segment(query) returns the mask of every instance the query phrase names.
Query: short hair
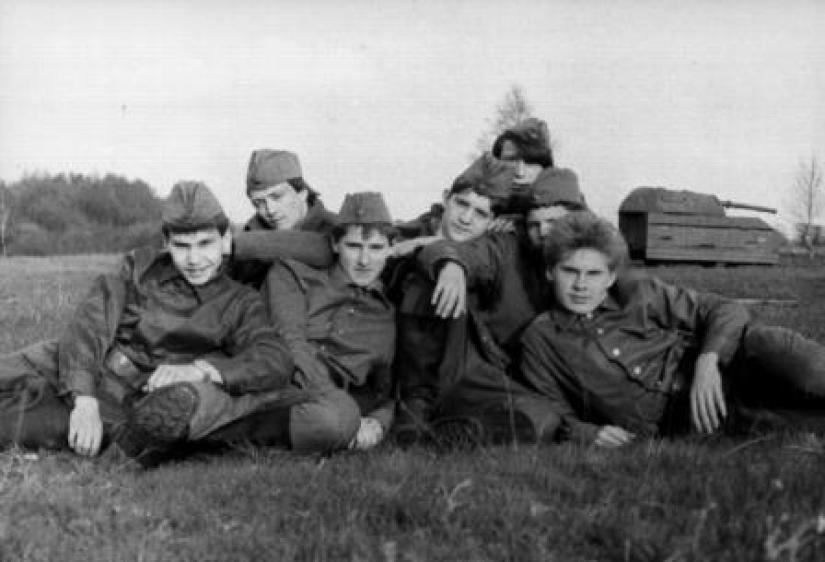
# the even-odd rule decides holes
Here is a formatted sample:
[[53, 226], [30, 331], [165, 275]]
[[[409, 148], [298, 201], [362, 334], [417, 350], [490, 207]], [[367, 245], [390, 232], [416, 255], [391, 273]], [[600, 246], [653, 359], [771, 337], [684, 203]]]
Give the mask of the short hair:
[[511, 194], [507, 191], [497, 186], [487, 183], [483, 179], [458, 177], [452, 185], [447, 194], [447, 199], [467, 191], [471, 191], [479, 196], [490, 199], [490, 206], [493, 216], [497, 216], [502, 213], [509, 212]]
[[508, 140], [514, 144], [518, 150], [519, 157], [527, 164], [536, 164], [546, 168], [550, 168], [554, 167], [554, 158], [550, 147], [526, 138], [517, 131], [509, 130], [501, 134], [495, 141], [492, 150], [492, 154], [497, 158], [501, 158], [504, 144]]
[[202, 231], [210, 230], [215, 227], [221, 236], [225, 235], [229, 228], [230, 222], [226, 215], [222, 213], [206, 224], [200, 224], [189, 226], [180, 226], [162, 225], [162, 231], [163, 237], [167, 239], [174, 234], [190, 234]]
[[312, 205], [320, 198], [320, 194], [312, 188], [309, 185], [302, 177], [296, 177], [285, 180], [296, 192], [307, 191], [307, 204]]
[[559, 218], [553, 225], [552, 235], [545, 240], [544, 251], [545, 264], [549, 268], [553, 268], [577, 250], [590, 249], [598, 251], [606, 256], [610, 270], [615, 271], [624, 265], [628, 258], [628, 251], [626, 242], [620, 232], [611, 223], [589, 211], [576, 211]]
[[362, 228], [362, 237], [369, 238], [375, 233], [385, 236], [392, 244], [398, 235], [398, 231], [397, 227], [390, 223], [340, 223], [333, 226], [331, 232], [332, 240], [337, 243], [345, 236], [350, 227], [356, 226]]

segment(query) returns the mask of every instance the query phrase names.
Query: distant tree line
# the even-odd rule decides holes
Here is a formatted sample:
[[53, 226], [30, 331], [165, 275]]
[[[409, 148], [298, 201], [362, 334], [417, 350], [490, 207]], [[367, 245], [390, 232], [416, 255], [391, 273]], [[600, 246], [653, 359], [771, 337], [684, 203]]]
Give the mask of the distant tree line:
[[100, 177], [73, 173], [53, 175], [39, 172], [24, 175], [22, 179], [7, 185], [0, 181], [0, 249], [3, 255], [39, 255], [101, 253], [119, 252], [146, 245], [160, 244], [160, 214], [161, 202], [149, 185], [139, 180], [130, 181], [123, 177], [111, 174]]

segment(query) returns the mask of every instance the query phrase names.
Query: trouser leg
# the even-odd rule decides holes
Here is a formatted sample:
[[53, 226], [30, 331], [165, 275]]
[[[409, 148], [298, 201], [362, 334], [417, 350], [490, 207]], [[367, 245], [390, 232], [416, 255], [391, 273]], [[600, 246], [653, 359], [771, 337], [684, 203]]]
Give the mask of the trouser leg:
[[297, 453], [323, 453], [346, 449], [357, 434], [360, 424], [360, 410], [354, 399], [344, 391], [336, 388], [323, 391], [312, 399], [291, 408], [289, 421], [291, 446]]
[[731, 400], [734, 410], [745, 423], [770, 427], [825, 429], [825, 347], [792, 330], [773, 326], [754, 326], [748, 328], [743, 338], [743, 346], [731, 367], [730, 384]]
[[790, 401], [807, 398], [812, 399], [825, 399], [825, 346], [804, 337], [797, 332], [785, 328], [772, 326], [749, 327], [744, 336], [742, 349], [735, 367], [735, 382], [742, 387], [742, 391], [765, 400]]
[[19, 380], [17, 386], [4, 388], [0, 393], [0, 446], [5, 447], [15, 445], [32, 448], [64, 449], [68, 447], [68, 432], [69, 408], [57, 395], [54, 387], [41, 377], [33, 375]]
[[457, 384], [446, 393], [440, 403], [436, 418], [441, 421], [456, 418], [474, 418], [481, 421], [492, 442], [552, 442], [560, 425], [560, 419], [545, 398], [527, 388], [503, 370], [479, 360], [470, 362], [471, 367], [463, 376]]
[[284, 389], [277, 391], [231, 396], [213, 383], [180, 383], [158, 389], [148, 394], [127, 409], [127, 422], [117, 433], [115, 439], [123, 451], [147, 465], [154, 465], [185, 442], [198, 442], [239, 420], [263, 409], [273, 409], [294, 404], [305, 392], [294, 389]]
[[0, 355], [0, 446], [17, 445], [34, 448], [40, 447], [58, 449], [67, 447], [69, 409], [57, 394], [56, 387], [58, 364], [56, 339], [36, 343], [11, 353]]

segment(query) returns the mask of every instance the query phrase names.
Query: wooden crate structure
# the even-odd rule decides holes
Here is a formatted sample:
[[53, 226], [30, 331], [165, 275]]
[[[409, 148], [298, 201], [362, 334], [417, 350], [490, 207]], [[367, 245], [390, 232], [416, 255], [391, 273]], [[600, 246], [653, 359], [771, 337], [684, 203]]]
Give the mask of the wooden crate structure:
[[642, 260], [648, 263], [673, 262], [731, 264], [756, 264], [775, 265], [778, 261], [778, 249], [782, 242], [782, 236], [761, 219], [754, 217], [728, 217], [724, 208], [739, 208], [770, 212], [774, 210], [752, 205], [722, 201], [712, 195], [654, 187], [640, 187], [630, 193], [619, 207], [619, 228], [627, 241], [632, 259]]

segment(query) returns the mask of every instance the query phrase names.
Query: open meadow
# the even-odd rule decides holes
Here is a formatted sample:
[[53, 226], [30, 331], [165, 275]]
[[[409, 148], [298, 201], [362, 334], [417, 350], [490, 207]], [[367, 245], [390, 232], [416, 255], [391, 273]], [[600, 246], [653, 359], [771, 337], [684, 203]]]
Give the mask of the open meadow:
[[[825, 560], [825, 438], [811, 434], [782, 435], [769, 433], [747, 438], [696, 437], [680, 441], [646, 441], [614, 452], [573, 446], [511, 446], [442, 455], [423, 447], [402, 451], [383, 445], [374, 451], [330, 457], [295, 457], [283, 451], [243, 449], [224, 455], [204, 455], [141, 473], [110, 460], [84, 460], [67, 453], [12, 451], [0, 453], [0, 561], [143, 561], [374, 560], [390, 562], [459, 561], [692, 561]], [[9, 259], [0, 260], [0, 351], [6, 352], [59, 333], [94, 275], [116, 264], [112, 256]], [[657, 268], [651, 272], [668, 280], [738, 298], [773, 299], [777, 302], [751, 305], [755, 315], [771, 323], [792, 327], [820, 341], [825, 341], [825, 265], [801, 261], [777, 268]]]

